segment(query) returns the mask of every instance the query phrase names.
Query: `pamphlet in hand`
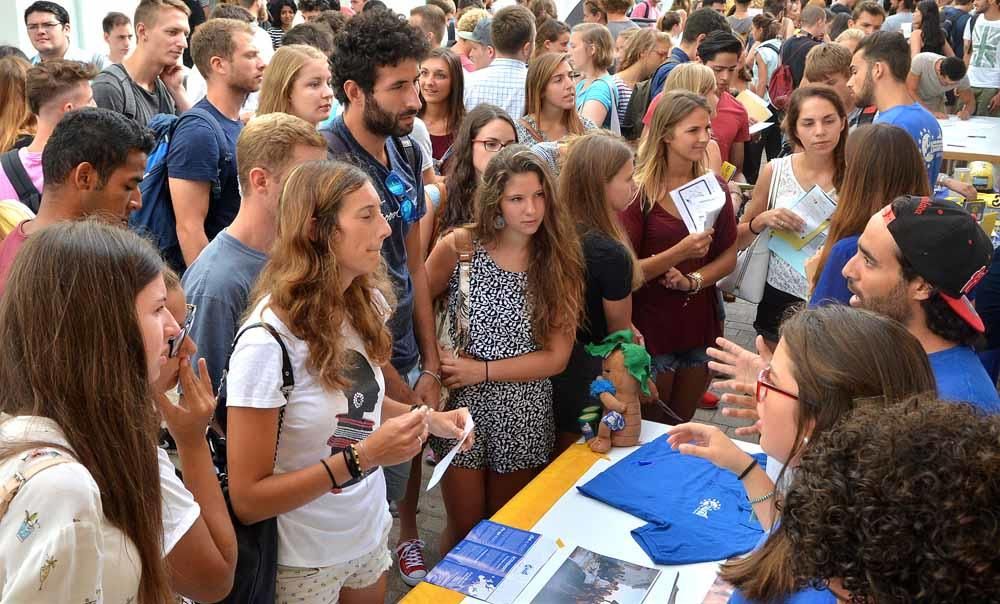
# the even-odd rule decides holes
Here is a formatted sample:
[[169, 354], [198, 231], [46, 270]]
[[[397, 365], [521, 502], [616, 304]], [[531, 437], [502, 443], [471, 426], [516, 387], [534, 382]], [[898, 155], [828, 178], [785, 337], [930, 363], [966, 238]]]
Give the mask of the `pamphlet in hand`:
[[805, 225], [802, 231], [798, 233], [787, 231], [774, 231], [772, 235], [785, 239], [794, 249], [801, 249], [810, 242], [822, 231], [828, 227], [828, 220], [836, 208], [836, 202], [816, 184], [810, 190], [786, 206], [779, 203], [777, 207], [786, 207], [803, 219]]
[[726, 202], [726, 195], [720, 186], [715, 173], [710, 172], [693, 180], [670, 192], [671, 196], [684, 223], [690, 233], [703, 232], [710, 226], [715, 224], [716, 219]]
[[474, 423], [470, 415], [464, 427], [463, 433], [451, 450], [436, 464], [431, 477], [425, 491], [429, 491], [437, 485], [452, 462], [452, 461], [474, 429]]
[[757, 123], [766, 122], [773, 115], [769, 108], [769, 104], [762, 98], [747, 88], [734, 98], [741, 103], [747, 111], [749, 117], [754, 119]]
[[424, 579], [428, 582], [494, 604], [512, 604], [521, 592], [556, 550], [556, 543], [536, 533], [520, 530], [484, 519], [436, 565]]
[[662, 571], [602, 555], [577, 546], [530, 604], [575, 604], [579, 602], [616, 602], [620, 604], [641, 604]]

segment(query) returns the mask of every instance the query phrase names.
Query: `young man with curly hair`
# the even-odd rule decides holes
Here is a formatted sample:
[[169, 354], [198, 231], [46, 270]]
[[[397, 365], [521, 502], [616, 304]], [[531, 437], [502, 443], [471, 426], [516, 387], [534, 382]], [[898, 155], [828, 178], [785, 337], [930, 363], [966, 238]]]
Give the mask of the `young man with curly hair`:
[[858, 241], [858, 252], [844, 267], [843, 274], [852, 293], [851, 305], [880, 313], [901, 322], [919, 341], [928, 354], [940, 397], [946, 400], [968, 402], [989, 413], [1000, 413], [1000, 396], [972, 347], [985, 331], [984, 323], [966, 296], [988, 272], [994, 250], [989, 238], [965, 209], [949, 201], [908, 196], [898, 198], [871, 218]]
[[[423, 404], [436, 408], [440, 397], [440, 368], [430, 296], [417, 223], [425, 213], [421, 150], [409, 136], [421, 105], [417, 87], [419, 64], [430, 50], [425, 35], [390, 11], [372, 10], [357, 14], [336, 40], [333, 67], [333, 87], [338, 100], [344, 107], [343, 113], [320, 131], [326, 139], [330, 158], [353, 162], [367, 173], [383, 201], [382, 211], [393, 230], [380, 249], [397, 295], [397, 305], [389, 323], [393, 336], [392, 363], [384, 366], [387, 397], [410, 404]], [[427, 575], [416, 525], [416, 509], [420, 485], [419, 455], [416, 463], [385, 468], [388, 498], [398, 503], [401, 524], [400, 542], [396, 549], [404, 581], [413, 586]]]
[[825, 583], [841, 602], [913, 602], [936, 604], [959, 602], [995, 602], [1000, 591], [1000, 527], [996, 503], [1000, 495], [1000, 418], [982, 416], [973, 409], [928, 399], [885, 404], [861, 404], [841, 425], [817, 439], [803, 456], [792, 486], [784, 499], [783, 522], [773, 538], [784, 541], [788, 565], [781, 570], [799, 583]]

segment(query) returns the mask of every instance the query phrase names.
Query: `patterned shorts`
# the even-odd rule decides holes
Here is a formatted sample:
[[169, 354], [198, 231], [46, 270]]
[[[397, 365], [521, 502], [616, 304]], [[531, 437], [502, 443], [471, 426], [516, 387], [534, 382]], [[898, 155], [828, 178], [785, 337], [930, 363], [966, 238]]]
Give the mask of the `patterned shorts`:
[[361, 589], [374, 585], [387, 570], [392, 567], [392, 557], [387, 545], [390, 524], [376, 548], [370, 552], [354, 560], [320, 568], [307, 568], [278, 565], [276, 604], [338, 604], [341, 588]]

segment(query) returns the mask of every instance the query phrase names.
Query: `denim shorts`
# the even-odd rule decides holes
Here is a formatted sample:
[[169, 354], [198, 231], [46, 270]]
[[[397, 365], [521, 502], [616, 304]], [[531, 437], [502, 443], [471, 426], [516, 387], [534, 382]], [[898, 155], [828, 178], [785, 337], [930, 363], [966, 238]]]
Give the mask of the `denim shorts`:
[[654, 376], [667, 371], [675, 371], [682, 369], [703, 366], [709, 362], [710, 358], [707, 354], [707, 347], [698, 347], [689, 350], [657, 355], [653, 357], [651, 363]]

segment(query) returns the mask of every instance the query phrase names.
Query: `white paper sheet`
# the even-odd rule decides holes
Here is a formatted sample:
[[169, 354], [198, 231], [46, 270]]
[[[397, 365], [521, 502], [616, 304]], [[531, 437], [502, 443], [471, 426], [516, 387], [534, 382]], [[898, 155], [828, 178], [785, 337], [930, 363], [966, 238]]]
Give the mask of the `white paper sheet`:
[[671, 196], [684, 223], [690, 233], [701, 232], [705, 231], [708, 226], [713, 225], [726, 201], [726, 195], [719, 185], [716, 175], [710, 172], [685, 184], [671, 192]]
[[773, 122], [757, 122], [749, 127], [749, 133], [751, 136], [766, 129], [767, 128], [774, 125]]
[[426, 490], [429, 491], [440, 481], [455, 456], [474, 429], [474, 423], [470, 415], [464, 428], [462, 436], [457, 443], [438, 463], [434, 468]]
[[802, 235], [812, 233], [823, 223], [828, 220], [836, 208], [836, 202], [817, 185], [814, 186], [790, 205], [789, 209], [802, 218], [806, 224], [800, 233]]

